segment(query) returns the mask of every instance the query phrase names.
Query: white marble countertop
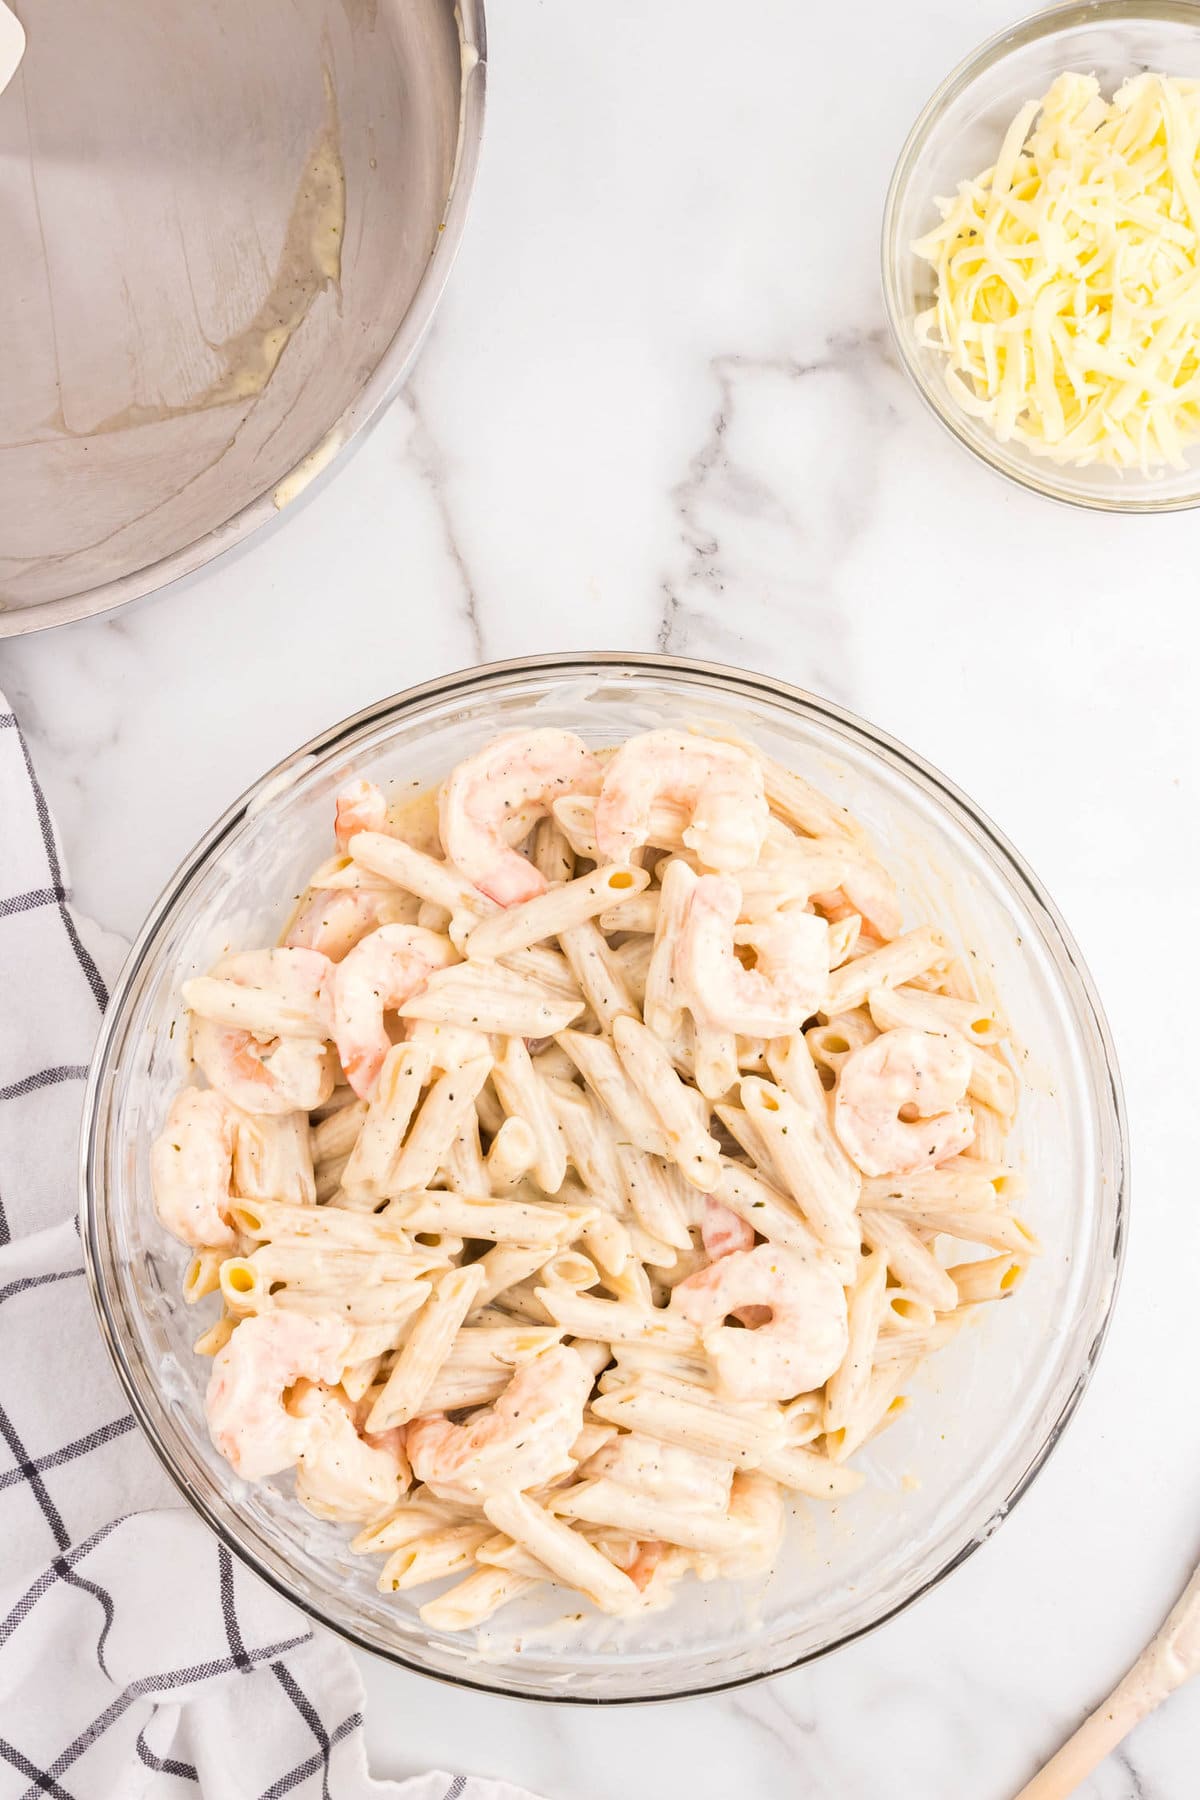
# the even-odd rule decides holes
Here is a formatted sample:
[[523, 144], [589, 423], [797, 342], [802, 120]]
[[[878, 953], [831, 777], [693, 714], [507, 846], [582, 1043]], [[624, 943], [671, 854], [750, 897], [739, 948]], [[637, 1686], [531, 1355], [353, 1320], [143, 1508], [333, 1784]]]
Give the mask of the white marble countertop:
[[[64, 835], [81, 907], [128, 935], [177, 860], [234, 794], [303, 738], [384, 693], [478, 660], [565, 648], [668, 649], [769, 671], [851, 706], [943, 767], [998, 821], [1043, 877], [1082, 944], [1110, 1013], [1128, 1090], [1137, 1190], [1124, 1290], [1096, 1379], [1058, 1453], [1001, 1533], [935, 1594], [870, 1639], [811, 1669], [724, 1697], [644, 1711], [553, 1710], [459, 1693], [364, 1660], [375, 1772], [396, 1775], [434, 1764], [493, 1772], [563, 1800], [727, 1800], [729, 1793], [839, 1800], [1005, 1800], [1120, 1673], [1171, 1603], [1200, 1549], [1200, 1436], [1195, 1427], [1200, 1214], [1191, 1178], [1196, 1105], [1190, 1070], [1164, 1079], [1166, 1054], [1200, 1007], [1200, 978], [1184, 932], [1197, 892], [1195, 516], [1123, 521], [1058, 509], [999, 484], [928, 420], [888, 352], [876, 272], [878, 219], [892, 161], [911, 118], [948, 66], [1014, 11], [1015, 0], [812, 8], [784, 0], [616, 0], [588, 7], [510, 0], [493, 17], [490, 116], [473, 218], [451, 291], [410, 388], [356, 455], [271, 532], [167, 594], [106, 619], [0, 646], [0, 681], [25, 725]], [[1178, 1695], [1083, 1791], [1088, 1800], [1184, 1800], [1198, 1791], [1200, 1689]], [[1146, 947], [1170, 981], [1145, 983]]]

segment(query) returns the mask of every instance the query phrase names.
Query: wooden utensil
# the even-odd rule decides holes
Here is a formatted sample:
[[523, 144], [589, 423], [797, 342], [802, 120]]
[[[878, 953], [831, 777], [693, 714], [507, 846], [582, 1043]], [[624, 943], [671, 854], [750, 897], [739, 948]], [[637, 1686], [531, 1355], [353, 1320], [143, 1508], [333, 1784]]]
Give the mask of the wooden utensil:
[[1172, 1692], [1200, 1670], [1200, 1570], [1199, 1566], [1165, 1623], [1118, 1685], [1034, 1779], [1019, 1794], [1016, 1800], [1065, 1800], [1142, 1719], [1158, 1707]]

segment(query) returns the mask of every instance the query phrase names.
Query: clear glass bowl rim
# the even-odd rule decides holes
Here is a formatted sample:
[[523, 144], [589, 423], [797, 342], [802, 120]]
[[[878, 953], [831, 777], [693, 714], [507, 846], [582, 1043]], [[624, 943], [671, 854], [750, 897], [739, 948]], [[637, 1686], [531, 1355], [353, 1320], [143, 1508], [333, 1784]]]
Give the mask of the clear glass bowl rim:
[[1043, 479], [1031, 468], [1014, 469], [986, 451], [967, 434], [951, 400], [923, 378], [908, 341], [910, 320], [906, 317], [893, 274], [897, 257], [900, 208], [929, 134], [947, 108], [981, 76], [1015, 50], [1077, 24], [1096, 24], [1108, 17], [1167, 21], [1200, 27], [1200, 4], [1195, 0], [1058, 0], [1052, 5], [994, 33], [954, 67], [929, 98], [909, 132], [896, 162], [885, 200], [881, 233], [881, 282], [890, 334], [905, 374], [931, 414], [973, 458], [1001, 478], [1061, 505], [1122, 515], [1149, 515], [1190, 510], [1200, 505], [1200, 468], [1193, 493], [1172, 496], [1127, 498], [1099, 493], [1088, 495], [1064, 491], [1055, 484], [1049, 463]]
[[[378, 701], [321, 732], [266, 772], [228, 808], [181, 863], [153, 904], [112, 990], [91, 1063], [84, 1096], [79, 1169], [80, 1230], [87, 1279], [103, 1340], [140, 1427], [173, 1484], [229, 1551], [306, 1616], [372, 1655], [447, 1685], [539, 1703], [603, 1706], [661, 1703], [747, 1686], [799, 1668], [874, 1632], [934, 1589], [994, 1534], [1035, 1479], [1069, 1423], [1090, 1381], [1111, 1322], [1124, 1262], [1129, 1202], [1129, 1147], [1124, 1095], [1110, 1030], [1088, 968], [1064, 920], [1028, 865], [991, 820], [934, 766], [889, 735], [833, 702], [771, 677], [710, 662], [651, 653], [592, 652], [543, 655], [481, 664], [447, 674]], [[143, 1397], [104, 1277], [99, 1231], [99, 1196], [104, 1186], [99, 1154], [104, 1096], [113, 1073], [112, 1048], [130, 989], [134, 987], [161, 928], [168, 924], [187, 887], [246, 816], [261, 809], [277, 789], [352, 738], [430, 702], [484, 694], [532, 674], [613, 675], [623, 671], [703, 680], [750, 701], [759, 696], [840, 732], [911, 781], [944, 808], [987, 854], [1024, 904], [1039, 908], [1057, 951], [1072, 971], [1103, 1056], [1103, 1100], [1111, 1106], [1114, 1156], [1112, 1266], [1106, 1305], [1059, 1415], [987, 1522], [912, 1591], [864, 1624], [773, 1668], [651, 1695], [582, 1696], [568, 1692], [518, 1693], [501, 1681], [456, 1676], [426, 1666], [373, 1640], [306, 1597], [241, 1541], [175, 1464]]]

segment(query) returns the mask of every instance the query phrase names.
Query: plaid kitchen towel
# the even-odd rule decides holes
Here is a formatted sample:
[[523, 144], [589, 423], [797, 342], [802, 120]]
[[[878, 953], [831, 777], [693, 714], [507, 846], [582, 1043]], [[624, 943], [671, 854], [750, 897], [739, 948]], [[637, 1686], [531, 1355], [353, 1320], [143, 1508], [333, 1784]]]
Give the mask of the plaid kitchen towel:
[[366, 1771], [359, 1677], [348, 1651], [239, 1566], [177, 1496], [138, 1432], [100, 1342], [84, 1275], [75, 1211], [75, 1164], [82, 1086], [109, 978], [125, 948], [74, 914], [55, 831], [17, 722], [0, 694], [0, 1796], [62, 1800], [272, 1800], [287, 1795], [299, 1800], [523, 1800], [510, 1785], [436, 1772], [399, 1783], [373, 1781]]

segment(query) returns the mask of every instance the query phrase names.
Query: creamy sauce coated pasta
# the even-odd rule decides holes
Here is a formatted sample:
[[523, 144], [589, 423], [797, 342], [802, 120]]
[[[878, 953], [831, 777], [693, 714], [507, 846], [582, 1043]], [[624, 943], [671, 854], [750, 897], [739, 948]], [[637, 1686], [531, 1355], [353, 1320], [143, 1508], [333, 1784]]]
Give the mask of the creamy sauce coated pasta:
[[415, 812], [359, 780], [338, 796], [333, 855], [316, 870], [281, 945], [235, 953], [183, 988], [197, 1081], [177, 1095], [151, 1157], [160, 1222], [193, 1250], [184, 1299], [219, 1297], [220, 1314], [195, 1343], [213, 1362], [205, 1406], [214, 1443], [240, 1475], [260, 1481], [294, 1469], [296, 1499], [316, 1516], [358, 1526], [353, 1549], [382, 1559], [380, 1590], [431, 1589], [420, 1616], [432, 1629], [467, 1630], [547, 1582], [621, 1617], [668, 1605], [680, 1584], [768, 1573], [794, 1501], [837, 1502], [862, 1483], [849, 1459], [900, 1412], [913, 1370], [980, 1305], [1010, 1295], [1038, 1244], [1016, 1210], [1022, 1185], [1002, 1155], [1018, 1094], [1002, 1021], [930, 920], [906, 924], [894, 884], [857, 823], [804, 780], [747, 746], [665, 729], [598, 753], [565, 731], [508, 732], [462, 763]]

